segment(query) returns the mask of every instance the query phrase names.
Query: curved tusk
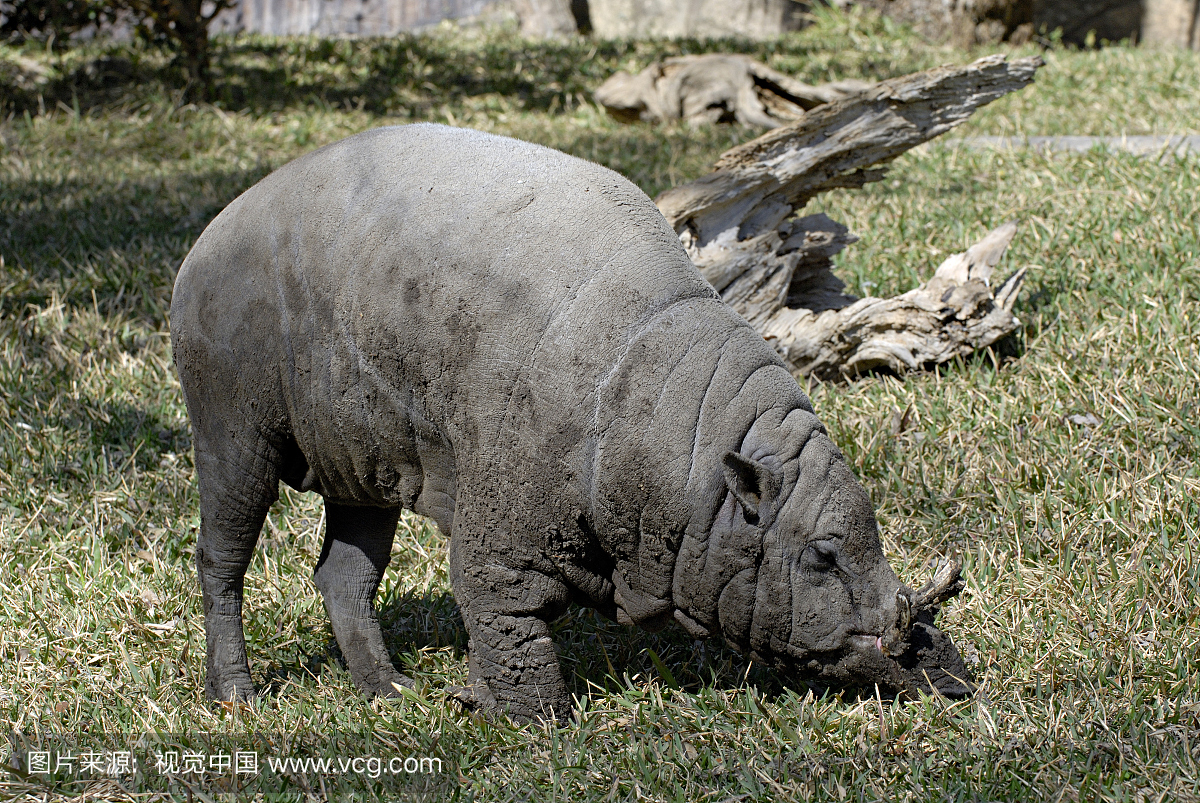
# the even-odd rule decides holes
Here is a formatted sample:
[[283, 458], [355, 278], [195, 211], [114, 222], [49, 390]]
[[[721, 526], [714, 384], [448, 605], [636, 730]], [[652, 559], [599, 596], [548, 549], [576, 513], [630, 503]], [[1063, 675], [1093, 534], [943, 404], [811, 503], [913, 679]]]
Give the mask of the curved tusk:
[[940, 566], [931, 581], [916, 592], [915, 597], [915, 606], [918, 611], [938, 605], [959, 594], [963, 589], [964, 585], [961, 578], [962, 561], [957, 559], [951, 559]]
[[898, 633], [906, 635], [911, 632], [913, 625], [913, 616], [912, 601], [909, 595], [902, 590], [896, 591], [897, 621], [896, 625]]

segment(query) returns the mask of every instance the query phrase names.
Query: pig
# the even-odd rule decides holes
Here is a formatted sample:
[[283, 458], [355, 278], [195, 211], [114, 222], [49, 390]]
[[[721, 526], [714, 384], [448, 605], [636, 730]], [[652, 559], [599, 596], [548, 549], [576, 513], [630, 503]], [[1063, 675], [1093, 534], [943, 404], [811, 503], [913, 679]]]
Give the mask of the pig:
[[207, 696], [228, 702], [254, 695], [242, 624], [243, 576], [280, 483], [324, 497], [326, 530], [314, 577], [352, 679], [366, 695], [396, 695], [413, 683], [391, 664], [373, 602], [403, 509], [429, 517], [449, 539], [450, 582], [469, 637], [469, 685], [454, 692], [466, 705], [524, 720], [568, 720], [573, 709], [548, 625], [574, 601], [623, 623], [654, 629], [674, 623], [699, 640], [713, 635], [787, 675], [829, 685], [920, 686], [933, 670], [961, 680], [966, 671], [929, 613], [953, 582], [918, 593], [901, 582], [884, 557], [871, 502], [777, 353], [704, 280], [653, 203], [635, 185], [606, 168], [541, 146], [469, 130], [423, 124], [375, 129], [324, 147], [278, 169], [238, 197], [208, 225], [180, 267], [171, 304], [171, 344], [192, 428], [202, 521], [194, 554], [204, 603]]

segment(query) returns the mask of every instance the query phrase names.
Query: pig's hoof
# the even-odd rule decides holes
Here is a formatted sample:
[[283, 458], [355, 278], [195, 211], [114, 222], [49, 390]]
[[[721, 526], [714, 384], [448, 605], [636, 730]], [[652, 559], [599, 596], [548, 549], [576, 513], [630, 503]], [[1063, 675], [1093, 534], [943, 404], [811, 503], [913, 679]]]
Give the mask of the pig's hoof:
[[232, 708], [251, 701], [258, 696], [253, 684], [248, 675], [241, 677], [215, 681], [210, 678], [206, 683], [205, 693], [209, 699], [222, 705]]
[[469, 712], [478, 717], [490, 720], [499, 715], [504, 715], [517, 724], [541, 723], [556, 723], [561, 725], [569, 723], [574, 709], [569, 697], [556, 706], [537, 707], [527, 704], [515, 703], [503, 704], [496, 699], [485, 683], [478, 681], [472, 685], [464, 687], [452, 687], [447, 690], [449, 695], [460, 703]]

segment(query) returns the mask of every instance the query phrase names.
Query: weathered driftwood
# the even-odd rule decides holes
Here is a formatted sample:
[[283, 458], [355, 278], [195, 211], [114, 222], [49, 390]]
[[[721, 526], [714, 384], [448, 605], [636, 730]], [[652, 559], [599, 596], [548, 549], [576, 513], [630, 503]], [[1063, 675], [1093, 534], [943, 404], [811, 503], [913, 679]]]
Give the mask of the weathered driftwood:
[[936, 571], [934, 576], [928, 583], [917, 590], [914, 602], [914, 607], [920, 610], [939, 605], [959, 594], [965, 588], [961, 577], [962, 563], [960, 559], [954, 558], [942, 564]]
[[991, 273], [1015, 233], [1017, 225], [1011, 221], [994, 230], [971, 248], [944, 261], [931, 280], [893, 299], [862, 298], [845, 307], [817, 312], [801, 307], [781, 307], [758, 326], [764, 337], [776, 347], [797, 373], [826, 377], [855, 374], [884, 367], [900, 373], [967, 355], [1011, 333], [1020, 324], [1011, 311], [1026, 273], [1022, 267], [993, 292], [990, 283]]
[[654, 63], [635, 76], [622, 71], [615, 74], [595, 91], [595, 99], [618, 120], [654, 122], [683, 119], [693, 122], [726, 122], [736, 120], [744, 124], [774, 128], [798, 119], [808, 110], [825, 103], [865, 91], [873, 85], [853, 79], [811, 87], [746, 56], [737, 54], [707, 54], [672, 58]]
[[997, 341], [1020, 325], [1010, 312], [1025, 273], [1019, 271], [992, 294], [990, 275], [1015, 231], [1015, 224], [1003, 225], [970, 250], [946, 261], [928, 283], [893, 299], [856, 298], [842, 292], [845, 285], [831, 272], [833, 255], [856, 239], [845, 227], [821, 214], [797, 218], [794, 214], [819, 193], [839, 187], [860, 187], [885, 176], [884, 164], [911, 148], [957, 126], [979, 107], [1030, 83], [1042, 62], [1037, 56], [1009, 61], [997, 54], [961, 67], [942, 67], [883, 82], [858, 95], [814, 108], [797, 121], [724, 153], [711, 174], [662, 194], [655, 202], [679, 235], [696, 266], [734, 308], [761, 331], [797, 373], [824, 377], [848, 375], [879, 367], [902, 371], [964, 355]]

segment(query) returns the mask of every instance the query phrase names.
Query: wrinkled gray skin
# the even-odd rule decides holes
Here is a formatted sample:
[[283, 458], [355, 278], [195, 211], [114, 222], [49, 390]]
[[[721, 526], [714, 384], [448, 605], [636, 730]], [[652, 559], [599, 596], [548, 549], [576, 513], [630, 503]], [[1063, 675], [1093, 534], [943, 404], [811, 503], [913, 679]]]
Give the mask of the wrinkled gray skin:
[[193, 427], [203, 520], [196, 555], [205, 606], [208, 695], [222, 701], [252, 695], [241, 616], [244, 573], [279, 482], [325, 497], [327, 533], [314, 576], [352, 676], [365, 693], [389, 695], [411, 684], [389, 661], [373, 604], [401, 507], [431, 517], [450, 538], [450, 581], [469, 633], [470, 687], [458, 693], [466, 702], [524, 718], [567, 718], [572, 707], [547, 624], [577, 600], [623, 622], [656, 628], [674, 619], [696, 637], [718, 634], [759, 659], [831, 683], [902, 685], [893, 659], [911, 630], [911, 593], [884, 559], [870, 502], [776, 353], [704, 281], [655, 207], [637, 187], [607, 169], [528, 143], [431, 124], [373, 130], [326, 147], [280, 168], [234, 201], [207, 228], [179, 270], [171, 310], [172, 345]]

